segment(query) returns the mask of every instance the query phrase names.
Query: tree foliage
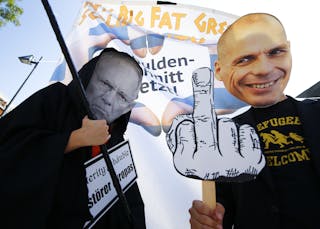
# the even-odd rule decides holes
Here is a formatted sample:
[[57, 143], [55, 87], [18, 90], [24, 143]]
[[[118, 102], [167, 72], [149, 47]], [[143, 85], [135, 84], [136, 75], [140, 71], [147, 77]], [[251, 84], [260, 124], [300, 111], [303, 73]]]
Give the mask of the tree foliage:
[[19, 7], [16, 3], [16, 0], [0, 0], [0, 27], [4, 26], [5, 24], [9, 22], [12, 23], [17, 26], [20, 25], [19, 18], [19, 16], [23, 13], [23, 9]]

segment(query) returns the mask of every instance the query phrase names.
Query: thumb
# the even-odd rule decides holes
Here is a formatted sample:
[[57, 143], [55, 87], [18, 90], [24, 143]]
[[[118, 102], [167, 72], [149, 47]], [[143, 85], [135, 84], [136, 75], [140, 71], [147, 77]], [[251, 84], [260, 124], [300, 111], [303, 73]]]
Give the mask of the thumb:
[[[166, 133], [166, 138], [167, 144], [170, 150], [173, 154], [173, 155], [178, 151], [183, 150], [178, 148], [183, 147], [184, 139], [188, 140], [193, 138], [190, 136], [188, 136], [193, 134], [191, 130], [190, 129], [190, 124], [193, 128], [193, 124], [192, 119], [189, 115], [177, 115], [173, 120], [169, 130], [167, 134]], [[188, 137], [185, 136], [187, 133]]]
[[89, 119], [87, 115], [83, 117], [85, 118], [82, 119], [82, 126], [86, 125], [88, 123]]

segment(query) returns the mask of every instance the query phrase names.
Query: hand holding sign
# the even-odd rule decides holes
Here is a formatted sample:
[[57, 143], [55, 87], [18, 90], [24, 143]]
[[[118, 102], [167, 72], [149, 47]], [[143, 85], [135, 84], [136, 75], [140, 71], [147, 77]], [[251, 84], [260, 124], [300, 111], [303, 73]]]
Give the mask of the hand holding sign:
[[265, 165], [265, 161], [260, 148], [259, 139], [253, 127], [247, 125], [243, 125], [239, 127], [229, 118], [224, 118], [218, 119], [214, 110], [213, 93], [213, 72], [208, 68], [199, 68], [193, 72], [192, 81], [194, 97], [194, 109], [192, 115], [180, 115], [175, 118], [166, 137], [168, 146], [173, 154], [175, 167], [178, 172], [185, 176], [205, 180], [220, 180], [237, 181], [246, 180], [258, 174]]

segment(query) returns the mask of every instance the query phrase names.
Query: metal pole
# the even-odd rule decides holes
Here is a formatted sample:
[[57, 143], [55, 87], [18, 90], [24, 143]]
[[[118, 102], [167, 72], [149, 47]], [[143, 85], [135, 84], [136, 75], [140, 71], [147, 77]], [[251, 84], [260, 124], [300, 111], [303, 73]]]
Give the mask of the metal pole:
[[15, 93], [14, 95], [6, 106], [2, 113], [0, 117], [2, 117], [5, 113], [6, 111], [9, 107], [17, 95], [25, 84], [29, 78], [40, 62], [42, 58], [41, 56], [40, 59], [37, 61], [32, 61], [30, 62], [35, 65], [34, 66], [33, 68], [26, 78]]

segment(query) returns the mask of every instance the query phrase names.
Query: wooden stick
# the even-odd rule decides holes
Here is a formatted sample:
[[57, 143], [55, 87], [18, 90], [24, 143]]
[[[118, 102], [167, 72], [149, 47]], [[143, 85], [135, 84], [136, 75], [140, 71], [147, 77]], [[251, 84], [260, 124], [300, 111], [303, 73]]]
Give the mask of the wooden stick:
[[215, 209], [216, 205], [216, 197], [215, 186], [215, 182], [213, 181], [209, 181], [203, 180], [202, 183], [202, 198], [203, 202], [210, 206], [210, 208], [211, 208]]

